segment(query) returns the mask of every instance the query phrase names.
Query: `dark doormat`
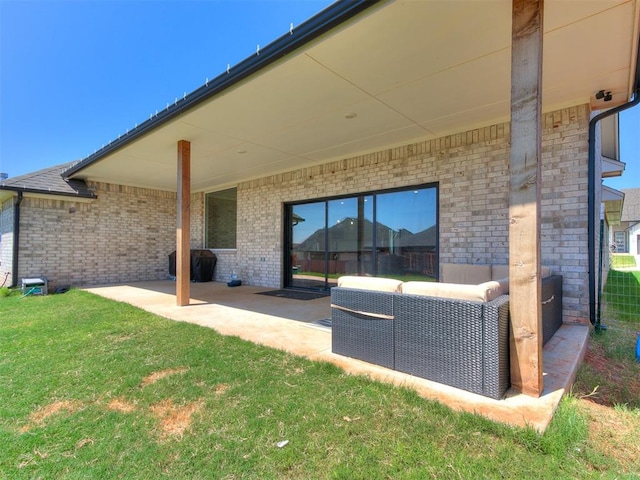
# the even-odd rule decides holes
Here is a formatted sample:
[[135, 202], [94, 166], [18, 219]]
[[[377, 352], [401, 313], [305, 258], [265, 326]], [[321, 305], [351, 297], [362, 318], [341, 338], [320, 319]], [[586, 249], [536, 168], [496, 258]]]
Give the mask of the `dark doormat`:
[[310, 323], [317, 325], [331, 328], [332, 324], [332, 322], [331, 318], [324, 318], [326, 319], [321, 319], [313, 321]]
[[271, 291], [259, 292], [257, 294], [272, 296], [283, 298], [299, 300], [311, 300], [326, 297], [330, 295], [329, 293], [319, 292], [312, 292], [284, 289], [279, 290], [275, 290]]

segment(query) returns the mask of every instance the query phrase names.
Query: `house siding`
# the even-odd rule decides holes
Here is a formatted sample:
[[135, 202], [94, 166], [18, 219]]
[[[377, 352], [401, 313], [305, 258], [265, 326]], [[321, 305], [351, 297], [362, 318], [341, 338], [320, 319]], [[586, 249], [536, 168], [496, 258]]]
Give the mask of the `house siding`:
[[[238, 232], [237, 267], [243, 279], [249, 284], [267, 287], [282, 286], [283, 204], [289, 202], [430, 183], [437, 183], [439, 187], [439, 207], [440, 263], [508, 264], [509, 147], [509, 123], [504, 123], [453, 135], [249, 181], [238, 185]], [[552, 267], [552, 272], [564, 275], [564, 321], [588, 323], [588, 259], [587, 242], [588, 106], [582, 105], [546, 114], [543, 118], [541, 213], [541, 242], [542, 264]]]
[[0, 285], [6, 282], [5, 286], [10, 286], [12, 282], [13, 262], [13, 246], [14, 236], [13, 232], [14, 222], [14, 207], [15, 199], [11, 198], [0, 203]]
[[640, 224], [634, 224], [629, 227], [628, 233], [629, 243], [629, 254], [636, 256], [640, 255], [640, 243], [638, 242], [638, 238], [640, 235]]

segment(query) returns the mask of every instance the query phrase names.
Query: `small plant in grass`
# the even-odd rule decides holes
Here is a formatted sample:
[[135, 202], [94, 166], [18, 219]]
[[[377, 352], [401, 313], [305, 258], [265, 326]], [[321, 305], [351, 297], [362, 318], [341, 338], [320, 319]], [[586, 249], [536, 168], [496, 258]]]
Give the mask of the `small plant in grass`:
[[0, 298], [10, 296], [12, 292], [11, 291], [8, 287], [4, 286], [6, 287], [0, 287]]

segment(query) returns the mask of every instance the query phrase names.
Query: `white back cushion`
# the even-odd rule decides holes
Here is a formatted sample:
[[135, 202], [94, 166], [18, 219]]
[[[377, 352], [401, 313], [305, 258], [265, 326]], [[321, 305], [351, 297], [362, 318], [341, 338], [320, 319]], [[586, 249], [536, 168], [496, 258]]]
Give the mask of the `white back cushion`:
[[344, 276], [343, 276], [338, 279], [338, 287], [352, 288], [357, 289], [390, 292], [400, 292], [400, 286], [402, 285], [402, 281], [398, 280], [378, 277], [345, 276]]
[[454, 264], [449, 263], [441, 265], [442, 275], [441, 282], [459, 284], [478, 284], [492, 280], [491, 273], [491, 265]]

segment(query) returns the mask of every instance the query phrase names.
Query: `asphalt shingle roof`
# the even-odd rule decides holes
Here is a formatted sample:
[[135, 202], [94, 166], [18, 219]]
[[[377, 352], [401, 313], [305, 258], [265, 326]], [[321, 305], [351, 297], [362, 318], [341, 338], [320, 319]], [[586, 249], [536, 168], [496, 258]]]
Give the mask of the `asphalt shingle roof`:
[[631, 189], [623, 189], [624, 197], [623, 208], [622, 210], [621, 221], [628, 222], [635, 222], [640, 221], [640, 188], [635, 188]]
[[96, 196], [87, 186], [83, 180], [69, 179], [65, 179], [62, 174], [78, 162], [71, 162], [36, 171], [32, 173], [10, 178], [0, 182], [0, 190], [23, 191], [23, 192], [40, 193], [55, 195], [61, 195], [76, 196], [86, 198], [95, 198]]

